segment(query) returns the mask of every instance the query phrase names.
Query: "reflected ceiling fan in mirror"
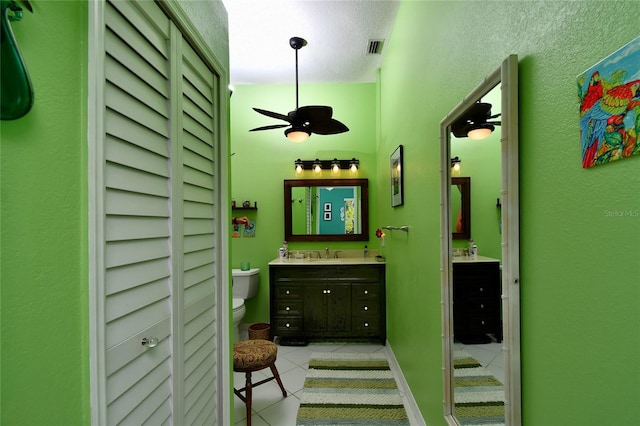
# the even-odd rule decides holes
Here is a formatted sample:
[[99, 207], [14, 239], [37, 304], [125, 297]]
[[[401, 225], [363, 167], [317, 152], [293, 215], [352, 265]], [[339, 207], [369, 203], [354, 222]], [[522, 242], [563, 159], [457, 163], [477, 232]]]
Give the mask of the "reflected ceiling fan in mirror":
[[454, 135], [459, 138], [468, 137], [475, 140], [480, 140], [486, 138], [495, 130], [495, 126], [501, 126], [501, 121], [490, 121], [500, 116], [501, 114], [491, 115], [491, 109], [492, 105], [488, 103], [477, 102], [466, 112], [463, 115], [459, 121], [452, 123], [451, 130]]
[[249, 131], [260, 131], [288, 127], [284, 133], [288, 139], [294, 142], [302, 142], [308, 139], [312, 133], [316, 134], [325, 135], [342, 133], [349, 131], [348, 127], [339, 121], [332, 118], [333, 110], [331, 106], [305, 106], [299, 107], [298, 92], [298, 50], [306, 45], [307, 41], [299, 37], [292, 37], [289, 42], [290, 46], [295, 50], [296, 90], [296, 109], [290, 112], [286, 115], [257, 108], [252, 108], [257, 112], [269, 117], [279, 119], [285, 121], [290, 124], [279, 124], [264, 126], [252, 129]]

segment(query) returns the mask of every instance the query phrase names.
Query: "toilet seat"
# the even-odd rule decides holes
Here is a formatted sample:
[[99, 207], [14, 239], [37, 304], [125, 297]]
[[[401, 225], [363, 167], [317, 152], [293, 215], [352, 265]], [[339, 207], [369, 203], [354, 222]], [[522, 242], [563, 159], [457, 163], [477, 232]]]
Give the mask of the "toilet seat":
[[233, 298], [232, 301], [233, 312], [240, 310], [244, 305], [244, 299], [240, 298]]

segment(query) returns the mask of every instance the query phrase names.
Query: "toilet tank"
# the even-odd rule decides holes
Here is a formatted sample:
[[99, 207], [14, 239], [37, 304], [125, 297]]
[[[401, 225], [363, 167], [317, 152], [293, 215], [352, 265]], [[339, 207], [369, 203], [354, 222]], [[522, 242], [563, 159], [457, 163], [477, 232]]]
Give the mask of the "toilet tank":
[[232, 269], [232, 289], [233, 297], [237, 298], [248, 299], [253, 297], [257, 294], [259, 282], [259, 268], [254, 268], [244, 271], [240, 269]]

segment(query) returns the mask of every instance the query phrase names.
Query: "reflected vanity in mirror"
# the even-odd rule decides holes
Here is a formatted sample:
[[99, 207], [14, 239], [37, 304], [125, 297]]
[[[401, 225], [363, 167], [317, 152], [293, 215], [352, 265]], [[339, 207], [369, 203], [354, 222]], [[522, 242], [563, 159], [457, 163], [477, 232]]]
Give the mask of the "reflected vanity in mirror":
[[[489, 404], [504, 410], [504, 421], [500, 413], [491, 423], [510, 425], [521, 425], [520, 331], [518, 147], [518, 61], [516, 55], [511, 55], [440, 122], [441, 160], [441, 263], [444, 411], [445, 420], [451, 425], [467, 424], [464, 397], [473, 393], [470, 382], [459, 375], [459, 367], [474, 359], [472, 350], [483, 344], [488, 335], [493, 337], [492, 350], [496, 348], [502, 375], [494, 375], [495, 391], [501, 396]], [[477, 217], [481, 209], [475, 209], [473, 238], [481, 247], [481, 254], [491, 252], [495, 258], [481, 256], [452, 258], [457, 231], [465, 229], [463, 221], [458, 224], [461, 211], [465, 218], [464, 195], [457, 188], [465, 186], [459, 177], [451, 177], [451, 158], [461, 154], [452, 150], [452, 141], [459, 147], [454, 136], [478, 149], [482, 143], [500, 144], [499, 153], [501, 192], [501, 206], [498, 223], [492, 222], [487, 209], [485, 217]], [[494, 102], [494, 112], [486, 111], [481, 118], [499, 120], [488, 127], [497, 134], [485, 140], [473, 140], [467, 128], [471, 124], [475, 126], [474, 120], [469, 120], [470, 112], [491, 105], [484, 100], [495, 95], [500, 98]], [[476, 178], [476, 171], [470, 171], [468, 175], [474, 177], [474, 190], [483, 189], [487, 179]], [[465, 309], [454, 313], [454, 308], [459, 307], [461, 296], [467, 304]], [[476, 406], [489, 402], [485, 398], [473, 402]], [[496, 227], [494, 244], [490, 232], [491, 226]], [[492, 375], [491, 366], [480, 370]], [[470, 224], [469, 234], [457, 238], [471, 239]], [[484, 368], [485, 360], [477, 359]], [[470, 149], [469, 154], [480, 151]], [[471, 207], [467, 216], [471, 220]]]
[[368, 179], [298, 179], [284, 181], [284, 199], [285, 241], [369, 241], [368, 224]]
[[467, 240], [471, 238], [471, 202], [470, 198], [471, 188], [471, 177], [453, 177], [451, 180], [451, 225], [452, 239]]

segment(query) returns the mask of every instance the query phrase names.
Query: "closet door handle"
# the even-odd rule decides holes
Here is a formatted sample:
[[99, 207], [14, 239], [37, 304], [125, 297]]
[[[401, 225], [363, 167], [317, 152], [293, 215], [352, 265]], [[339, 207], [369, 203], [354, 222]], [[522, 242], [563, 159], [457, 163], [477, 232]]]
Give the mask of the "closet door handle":
[[158, 338], [156, 337], [148, 337], [150, 338], [145, 337], [141, 339], [141, 344], [150, 348], [154, 348], [158, 343]]

